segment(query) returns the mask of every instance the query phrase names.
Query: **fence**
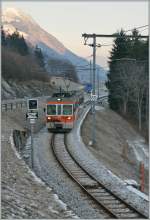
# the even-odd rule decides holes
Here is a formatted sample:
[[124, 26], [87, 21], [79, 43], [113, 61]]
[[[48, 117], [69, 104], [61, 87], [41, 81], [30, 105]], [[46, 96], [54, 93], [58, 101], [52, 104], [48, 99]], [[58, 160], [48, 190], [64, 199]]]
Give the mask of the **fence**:
[[12, 111], [18, 109], [22, 109], [26, 107], [27, 105], [26, 101], [15, 101], [17, 102], [14, 101], [12, 102], [6, 102], [1, 104], [1, 111], [3, 112], [8, 111]]

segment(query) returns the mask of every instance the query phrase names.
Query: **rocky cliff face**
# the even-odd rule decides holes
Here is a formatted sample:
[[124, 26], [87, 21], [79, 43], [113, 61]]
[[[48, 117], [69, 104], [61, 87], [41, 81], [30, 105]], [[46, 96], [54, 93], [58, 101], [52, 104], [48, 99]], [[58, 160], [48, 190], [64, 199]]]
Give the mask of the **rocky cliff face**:
[[44, 96], [48, 96], [52, 94], [55, 90], [55, 89], [51, 87], [49, 82], [45, 82], [35, 81], [37, 80], [32, 81], [20, 82], [18, 83], [14, 81], [7, 81], [7, 82], [3, 79], [2, 78], [1, 87], [1, 96], [2, 100], [18, 98], [36, 97], [46, 95]]

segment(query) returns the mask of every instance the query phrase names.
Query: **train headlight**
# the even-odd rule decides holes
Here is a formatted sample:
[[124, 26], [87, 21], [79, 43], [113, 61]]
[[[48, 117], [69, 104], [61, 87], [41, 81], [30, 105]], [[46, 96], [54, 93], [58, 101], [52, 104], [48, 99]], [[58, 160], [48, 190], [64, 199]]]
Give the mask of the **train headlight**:
[[48, 120], [51, 120], [51, 118], [52, 117], [48, 116]]
[[69, 120], [72, 118], [70, 116], [66, 118]]

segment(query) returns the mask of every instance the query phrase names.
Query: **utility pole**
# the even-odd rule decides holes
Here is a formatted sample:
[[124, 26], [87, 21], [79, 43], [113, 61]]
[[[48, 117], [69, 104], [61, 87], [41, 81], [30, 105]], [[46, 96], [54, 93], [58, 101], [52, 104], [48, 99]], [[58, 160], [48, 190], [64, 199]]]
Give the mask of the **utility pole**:
[[91, 65], [91, 59], [90, 61], [90, 83], [92, 86], [92, 74], [91, 67], [92, 63]]
[[93, 34], [93, 46], [92, 44], [93, 48], [93, 95], [95, 95], [95, 79], [96, 65], [96, 36], [97, 35]]
[[[82, 34], [82, 37], [84, 37], [84, 45], [92, 46], [93, 48], [93, 87], [92, 96], [94, 97], [95, 93], [95, 78], [96, 62], [96, 47], [100, 47], [103, 45], [97, 44], [96, 46], [96, 37], [100, 37], [105, 38], [105, 37], [112, 38], [120, 37], [120, 38], [124, 37], [122, 38], [131, 38], [134, 36], [132, 35], [118, 36], [118, 34], [93, 34], [95, 33], [91, 34], [87, 34], [86, 33]], [[92, 144], [96, 143], [95, 142], [95, 100], [93, 97], [92, 103], [93, 101], [93, 115], [92, 132]], [[87, 40], [90, 38], [94, 39], [92, 44], [87, 44]], [[142, 38], [147, 38], [147, 40], [149, 36], [143, 36], [141, 35], [137, 37]]]
[[[93, 70], [92, 85], [92, 91], [91, 98], [92, 110], [91, 108], [92, 112], [93, 119], [92, 122], [92, 145], [95, 144], [95, 127], [96, 123], [95, 116], [96, 118], [95, 111], [95, 105], [96, 99], [95, 101], [96, 96], [95, 91], [95, 86], [96, 70], [96, 47], [100, 47], [101, 45], [99, 44], [98, 46], [96, 43], [96, 34], [93, 34], [92, 37], [93, 38], [93, 42], [94, 43], [90, 44], [87, 45], [93, 47]], [[84, 37], [85, 41], [85, 45], [86, 45], [86, 41], [88, 38], [88, 36], [86, 36], [86, 40]], [[83, 35], [82, 35], [83, 37], [85, 36]]]
[[97, 85], [98, 89], [98, 98], [99, 100], [100, 93], [99, 89], [100, 91], [100, 84], [99, 73], [99, 69], [97, 69], [97, 81], [98, 87]]
[[[93, 94], [91, 95], [95, 95], [95, 79], [96, 65], [96, 36], [94, 33], [93, 38]], [[93, 101], [93, 124], [92, 128], [93, 126], [92, 133], [92, 144], [95, 144], [95, 129], [96, 123], [95, 116], [96, 118], [95, 111], [95, 98]]]

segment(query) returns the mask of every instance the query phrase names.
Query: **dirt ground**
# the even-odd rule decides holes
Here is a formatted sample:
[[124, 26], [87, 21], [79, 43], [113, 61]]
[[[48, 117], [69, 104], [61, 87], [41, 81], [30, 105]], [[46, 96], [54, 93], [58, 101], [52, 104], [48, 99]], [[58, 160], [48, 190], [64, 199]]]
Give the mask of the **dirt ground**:
[[[133, 157], [130, 151], [129, 144], [135, 141], [141, 141], [142, 137], [133, 129], [131, 125], [116, 113], [107, 108], [100, 107], [98, 111], [96, 111], [96, 124], [95, 128], [96, 142], [92, 147], [89, 143], [92, 137], [92, 117], [91, 113], [89, 113], [82, 127], [82, 132], [81, 130], [83, 140], [86, 145], [96, 158], [100, 160], [106, 167], [123, 180], [130, 179], [136, 180], [139, 185], [140, 183], [140, 170], [138, 161]], [[145, 169], [145, 193], [148, 193], [148, 170]], [[148, 147], [144, 142], [144, 146], [148, 152]]]
[[[12, 111], [2, 112], [1, 125], [2, 125], [1, 130], [1, 177], [1, 219], [46, 219], [73, 218], [74, 216], [72, 212], [66, 206], [63, 202], [59, 200], [58, 196], [48, 187], [35, 176], [27, 166], [23, 160], [18, 158], [16, 153], [12, 146], [10, 138], [13, 129], [21, 130], [28, 129], [29, 126], [25, 118], [26, 109], [15, 109]], [[35, 132], [39, 130], [43, 125], [44, 121], [43, 122], [42, 112], [40, 112], [40, 118], [37, 123], [35, 130]]]

